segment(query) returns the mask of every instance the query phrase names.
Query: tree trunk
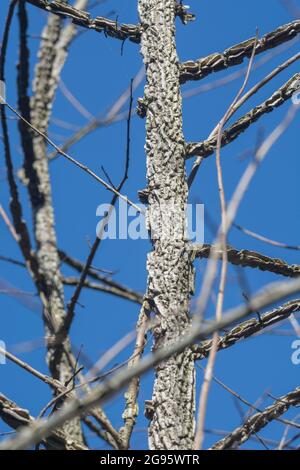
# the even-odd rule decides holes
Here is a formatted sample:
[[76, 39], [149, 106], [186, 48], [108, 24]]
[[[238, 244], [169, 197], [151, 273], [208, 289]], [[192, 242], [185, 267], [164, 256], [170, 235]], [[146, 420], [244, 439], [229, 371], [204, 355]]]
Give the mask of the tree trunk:
[[[143, 30], [141, 41], [141, 50], [146, 68], [147, 82], [144, 93], [144, 105], [146, 109], [146, 151], [147, 157], [148, 199], [147, 222], [152, 238], [153, 250], [148, 256], [148, 286], [147, 295], [152, 309], [155, 313], [158, 324], [154, 329], [155, 349], [177, 341], [189, 325], [189, 300], [191, 288], [193, 284], [193, 269], [185, 232], [185, 210], [188, 194], [185, 167], [185, 151], [182, 127], [182, 103], [179, 80], [179, 65], [175, 41], [175, 0], [139, 0], [139, 12]], [[152, 401], [147, 405], [146, 413], [150, 420], [149, 435], [149, 449], [187, 449], [192, 448], [194, 433], [195, 385], [194, 362], [190, 349], [183, 352], [157, 366]]]
[[[32, 148], [25, 159], [25, 175], [29, 182], [28, 186], [33, 212], [34, 231], [37, 249], [36, 253], [39, 269], [39, 274], [43, 284], [42, 298], [43, 302], [46, 336], [54, 336], [62, 326], [65, 316], [64, 293], [60, 269], [60, 260], [58, 256], [51, 188], [47, 154], [47, 147], [43, 138], [38, 135], [32, 135]], [[42, 41], [38, 56], [39, 60], [35, 70], [35, 77], [33, 87], [34, 94], [31, 100], [31, 123], [43, 133], [47, 133], [48, 125], [60, 70], [63, 63], [62, 57], [57, 58], [57, 50], [61, 51], [61, 56], [65, 54], [64, 50], [57, 49], [62, 29], [62, 23], [60, 17], [50, 16], [47, 24], [43, 31], [43, 36], [46, 40]], [[74, 371], [71, 363], [72, 359], [72, 351], [68, 336], [62, 343], [53, 339], [47, 342], [48, 353], [47, 360], [52, 377], [65, 384], [72, 378]], [[83, 436], [79, 417], [69, 422], [65, 423], [63, 427], [65, 432], [77, 441], [83, 444]]]

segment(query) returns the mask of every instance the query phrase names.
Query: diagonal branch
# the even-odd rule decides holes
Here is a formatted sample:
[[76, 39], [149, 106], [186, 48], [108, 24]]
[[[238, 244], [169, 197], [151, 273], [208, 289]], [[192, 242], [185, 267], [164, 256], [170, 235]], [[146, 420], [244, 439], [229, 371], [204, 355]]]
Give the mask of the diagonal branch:
[[88, 167], [77, 160], [65, 152], [57, 145], [43, 132], [39, 128], [28, 121], [12, 106], [7, 102], [5, 102], [5, 106], [8, 108], [34, 132], [57, 151], [57, 154], [59, 154], [88, 174], [106, 188], [135, 209], [140, 213], [144, 213], [143, 209], [131, 201], [111, 185], [107, 183], [104, 179], [100, 177]]
[[300, 387], [297, 388], [276, 400], [271, 406], [267, 407], [264, 411], [256, 413], [246, 420], [243, 425], [237, 428], [221, 440], [214, 444], [211, 448], [211, 450], [223, 450], [237, 448], [249, 439], [254, 434], [256, 434], [269, 424], [271, 422], [288, 411], [291, 407], [299, 405], [300, 401]]
[[[288, 302], [279, 307], [272, 310], [260, 316], [260, 319], [253, 318], [243, 322], [234, 327], [227, 333], [219, 338], [217, 349], [222, 350], [232, 346], [242, 339], [245, 339], [273, 325], [286, 319], [295, 312], [300, 311], [300, 299], [296, 299]], [[198, 345], [194, 345], [195, 357], [196, 360], [201, 360], [208, 357], [212, 344], [212, 340], [207, 340]]]
[[24, 361], [20, 359], [8, 351], [4, 349], [0, 346], [0, 354], [4, 356], [12, 362], [28, 372], [40, 380], [49, 385], [53, 388], [55, 389], [59, 392], [65, 391], [66, 388], [62, 383], [55, 379], [47, 375], [40, 372]]
[[[89, 289], [99, 291], [125, 299], [141, 305], [143, 301], [143, 295], [139, 292], [135, 291], [104, 276], [99, 274], [91, 269], [87, 272], [90, 277], [96, 276], [94, 277], [100, 281], [96, 283], [88, 280], [85, 280], [84, 287]], [[0, 255], [0, 260], [26, 269], [26, 264], [23, 262], [11, 257]], [[67, 277], [62, 277], [62, 281], [64, 285], [68, 285], [75, 286], [79, 283], [79, 277], [69, 276]], [[0, 213], [3, 217], [2, 211], [4, 210], [0, 204]], [[17, 233], [16, 236], [17, 239]], [[83, 270], [83, 264], [82, 267]]]
[[59, 16], [62, 18], [66, 18], [70, 20], [75, 24], [88, 29], [94, 30], [97, 32], [102, 32], [106, 35], [123, 41], [127, 39], [138, 44], [140, 41], [141, 29], [141, 25], [125, 24], [118, 24], [117, 20], [115, 21], [99, 16], [92, 18], [89, 13], [76, 8], [68, 4], [57, 1], [41, 0], [25, 0], [29, 3], [37, 7]]
[[[220, 248], [222, 261], [219, 285], [216, 304], [216, 319], [219, 320], [222, 316], [224, 301], [224, 294], [226, 286], [226, 282], [228, 267], [227, 237], [230, 226], [227, 222], [226, 202], [222, 169], [221, 158], [221, 139], [224, 126], [232, 114], [235, 107], [243, 94], [249, 79], [251, 70], [253, 63], [257, 38], [256, 38], [243, 83], [233, 101], [216, 127], [217, 142], [216, 155], [216, 163], [218, 187], [220, 201], [221, 217], [221, 222], [216, 240], [216, 247]], [[194, 442], [194, 449], [202, 449], [204, 437], [204, 428], [209, 392], [211, 384], [214, 367], [216, 361], [219, 333], [215, 332], [212, 338], [212, 344], [208, 359], [207, 366], [205, 370], [203, 383], [200, 394], [197, 427]], [[218, 254], [215, 250], [212, 250], [212, 261], [216, 263]]]
[[[193, 61], [187, 61], [181, 64], [181, 74], [180, 78], [182, 84], [190, 80], [200, 80], [210, 74], [239, 64], [243, 62], [245, 58], [250, 57], [255, 43], [255, 37], [254, 37], [230, 47], [221, 53], [214, 53], [206, 57]], [[300, 33], [300, 20], [296, 20], [281, 26], [275, 30], [268, 33], [258, 40], [255, 50], [255, 55], [271, 49], [292, 39]]]
[[[262, 117], [264, 114], [269, 113], [283, 104], [290, 99], [293, 94], [299, 87], [300, 73], [297, 73], [281, 87], [272, 94], [273, 95], [259, 105], [254, 108], [239, 119], [231, 126], [222, 133], [221, 145], [224, 146], [232, 142], [252, 124]], [[217, 145], [217, 136], [213, 136], [212, 138], [201, 142], [189, 142], [186, 146], [186, 159], [196, 155], [200, 157], [205, 158], [211, 155], [215, 152]]]
[[[69, 386], [66, 386], [59, 381], [47, 375], [42, 373], [24, 361], [20, 359], [10, 352], [0, 347], [0, 354], [4, 356], [9, 360], [40, 380], [52, 387], [57, 393], [56, 397], [71, 396], [73, 391], [73, 385]], [[104, 412], [101, 408], [95, 408], [90, 411], [90, 415], [100, 424], [103, 431], [103, 438], [110, 444], [117, 448], [122, 448], [122, 441], [119, 433], [115, 430]], [[88, 384], [81, 375], [79, 375], [80, 381], [79, 387], [83, 387], [83, 388], [87, 394], [90, 390]], [[64, 429], [70, 439], [71, 438], [70, 434]]]
[[[125, 393], [125, 409], [122, 415], [124, 422], [124, 426], [119, 430], [123, 442], [124, 448], [128, 449], [130, 446], [130, 440], [139, 412], [138, 397], [140, 386], [140, 377], [136, 376], [131, 381]], [[150, 308], [146, 299], [144, 299], [139, 315], [136, 327], [136, 341], [133, 353], [128, 363], [128, 368], [132, 367], [139, 362], [143, 354], [147, 339], [147, 325], [149, 320]]]
[[[274, 69], [266, 76], [252, 87], [248, 92], [244, 94], [231, 106], [229, 111], [226, 116], [223, 123], [222, 129], [220, 129], [218, 124], [215, 128], [210, 134], [207, 140], [216, 139], [216, 150], [222, 143], [222, 136], [223, 129], [225, 125], [242, 105], [250, 98], [254, 95], [264, 86], [276, 76], [288, 67], [295, 62], [300, 59], [300, 53], [297, 53], [281, 64]], [[198, 171], [199, 167], [203, 160], [203, 156], [199, 156], [194, 163], [188, 179], [189, 188], [193, 182]], [[218, 155], [218, 150], [215, 154]], [[253, 50], [256, 48], [254, 46]]]
[[[114, 281], [106, 276], [103, 275], [96, 271], [96, 269], [92, 267], [88, 270], [88, 276], [110, 287], [115, 291], [119, 291], [119, 292], [124, 294], [123, 297], [135, 299], [137, 303], [142, 303], [143, 297], [140, 293], [130, 288], [119, 283]], [[59, 256], [61, 261], [74, 269], [80, 273], [83, 271], [85, 264], [78, 260], [70, 256], [65, 252], [61, 250], [58, 250]], [[68, 277], [66, 283], [68, 284]], [[70, 281], [71, 283], [75, 281]]]
[[[79, 299], [80, 294], [85, 282], [97, 251], [100, 246], [105, 228], [105, 226], [111, 215], [118, 198], [116, 194], [114, 194], [110, 204], [107, 216], [103, 220], [100, 228], [97, 232], [96, 238], [93, 244], [86, 262], [82, 271], [81, 272], [79, 281], [70, 300], [66, 314], [65, 320], [61, 328], [61, 334], [67, 335], [70, 329], [75, 313], [75, 307]], [[133, 98], [132, 91], [132, 79], [131, 84], [130, 91], [131, 89], [127, 123], [127, 136], [126, 155], [124, 167], [124, 174], [118, 186], [118, 193], [122, 190], [123, 186], [128, 178], [130, 151], [130, 139], [131, 115]]]
[[271, 245], [277, 247], [286, 249], [291, 250], [300, 251], [300, 245], [292, 245], [288, 243], [281, 242], [274, 240], [273, 240], [253, 231], [246, 228], [234, 222], [233, 226], [237, 229], [241, 231], [245, 234], [253, 238]]

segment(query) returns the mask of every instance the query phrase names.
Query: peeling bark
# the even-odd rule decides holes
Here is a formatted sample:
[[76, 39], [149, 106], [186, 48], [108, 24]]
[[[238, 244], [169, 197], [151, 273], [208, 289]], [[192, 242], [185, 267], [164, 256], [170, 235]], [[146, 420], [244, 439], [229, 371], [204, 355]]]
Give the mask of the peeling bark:
[[[142, 25], [141, 50], [146, 68], [147, 80], [144, 93], [144, 102], [146, 106], [146, 142], [148, 190], [149, 191], [147, 217], [148, 228], [151, 233], [153, 250], [148, 256], [147, 264], [148, 274], [148, 289], [147, 294], [151, 307], [160, 321], [154, 330], [155, 349], [176, 342], [189, 326], [189, 301], [193, 272], [188, 243], [185, 234], [185, 217], [184, 213], [188, 195], [185, 167], [185, 152], [182, 125], [182, 101], [180, 91], [180, 73], [175, 41], [175, 10], [176, 2], [172, 0], [139, 0], [139, 12]], [[188, 348], [183, 352], [161, 363], [157, 368], [152, 400], [147, 402], [146, 414], [150, 420], [149, 433], [149, 449], [188, 449], [192, 447], [194, 432], [194, 393], [195, 381], [193, 356]]]

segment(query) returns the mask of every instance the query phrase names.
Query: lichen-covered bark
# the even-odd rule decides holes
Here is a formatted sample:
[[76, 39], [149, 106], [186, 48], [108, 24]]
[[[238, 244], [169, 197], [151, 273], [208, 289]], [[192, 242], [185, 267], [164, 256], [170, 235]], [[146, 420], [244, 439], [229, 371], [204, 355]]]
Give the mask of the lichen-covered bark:
[[[64, 316], [64, 299], [62, 283], [60, 277], [59, 260], [56, 245], [56, 237], [54, 225], [54, 216], [48, 164], [44, 139], [40, 136], [33, 135], [33, 158], [25, 160], [25, 174], [28, 179], [29, 190], [33, 211], [34, 230], [37, 247], [37, 256], [40, 274], [45, 284], [45, 316], [47, 320], [48, 333], [53, 334], [58, 328]], [[53, 97], [53, 88], [52, 69], [55, 56], [55, 46], [59, 38], [60, 30], [60, 19], [51, 16], [43, 33], [43, 37], [48, 38], [42, 44], [39, 54], [39, 60], [35, 72], [35, 78], [33, 87], [34, 95], [31, 101], [31, 123], [43, 132], [47, 132]], [[61, 375], [61, 361], [56, 356], [61, 348], [57, 345], [53, 348], [49, 348], [48, 360], [50, 369], [53, 377], [66, 380], [68, 374]]]
[[[193, 283], [193, 271], [189, 254], [188, 243], [185, 236], [185, 220], [184, 211], [187, 201], [188, 191], [186, 179], [184, 139], [182, 129], [182, 105], [179, 81], [179, 66], [175, 41], [175, 0], [139, 0], [139, 11], [142, 27], [141, 50], [146, 68], [147, 80], [144, 95], [144, 102], [146, 109], [146, 144], [148, 188], [149, 192], [147, 218], [148, 227], [152, 235], [153, 250], [148, 256], [148, 299], [159, 320], [158, 326], [154, 329], [155, 349], [177, 341], [189, 326], [189, 299], [191, 287]], [[162, 363], [157, 368], [152, 400], [147, 402], [146, 414], [150, 420], [149, 433], [149, 445], [151, 449], [187, 449], [192, 448], [194, 432], [194, 366], [193, 357], [189, 349]]]
[[[44, 139], [40, 135], [32, 134], [32, 140], [29, 139], [24, 148], [25, 157], [24, 162], [25, 177], [28, 182], [28, 187], [33, 213], [34, 232], [36, 242], [39, 277], [42, 281], [40, 295], [43, 302], [46, 331], [46, 335], [53, 338], [47, 342], [48, 350], [47, 360], [52, 377], [56, 378], [64, 384], [73, 376], [72, 357], [70, 342], [67, 337], [62, 343], [55, 340], [55, 333], [61, 328], [65, 315], [65, 307], [63, 286], [60, 269], [60, 262], [57, 247], [53, 206], [46, 145]], [[67, 56], [67, 49], [63, 45], [67, 46], [75, 32], [74, 26], [73, 31], [62, 30], [62, 22], [60, 18], [55, 16], [50, 16], [42, 34], [41, 46], [39, 51], [33, 86], [33, 96], [30, 103], [31, 107], [30, 116], [32, 124], [42, 132], [47, 133], [52, 106], [61, 69]], [[80, 420], [77, 418], [64, 425], [64, 431], [78, 442], [83, 442]], [[69, 42], [65, 36], [69, 33]]]

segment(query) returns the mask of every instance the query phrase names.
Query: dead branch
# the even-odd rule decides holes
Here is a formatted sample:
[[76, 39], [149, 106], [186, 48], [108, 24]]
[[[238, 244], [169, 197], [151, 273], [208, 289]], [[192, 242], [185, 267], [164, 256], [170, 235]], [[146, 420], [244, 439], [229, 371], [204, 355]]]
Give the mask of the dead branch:
[[[298, 82], [300, 78], [300, 74], [297, 73], [266, 100], [262, 103], [254, 108], [239, 119], [232, 125], [222, 133], [221, 145], [224, 146], [232, 142], [252, 124], [260, 119], [264, 114], [269, 113], [283, 104], [290, 99], [293, 94], [298, 88]], [[187, 142], [186, 151], [187, 158], [189, 158], [196, 155], [205, 158], [213, 154], [215, 151], [217, 143], [217, 137], [215, 136], [208, 140], [200, 142]]]
[[[2, 394], [0, 394], [0, 417], [7, 425], [13, 429], [18, 430], [23, 427], [31, 426], [35, 420], [26, 409], [20, 407], [14, 402], [10, 400]], [[68, 436], [60, 429], [50, 434], [47, 439], [41, 441], [45, 446], [47, 450], [89, 450], [86, 446], [80, 443]]]
[[[227, 250], [228, 260], [231, 264], [246, 267], [256, 268], [263, 271], [267, 271], [287, 277], [296, 277], [300, 275], [300, 265], [295, 264], [291, 265], [280, 259], [275, 258], [271, 258], [254, 251], [244, 249], [238, 250], [228, 245]], [[213, 245], [205, 244], [195, 251], [196, 257], [203, 258], [209, 258]], [[217, 252], [217, 257], [220, 259], [222, 255], [222, 249], [214, 248]]]
[[265, 427], [272, 421], [287, 412], [291, 407], [299, 405], [300, 401], [300, 387], [297, 387], [296, 389], [281, 397], [276, 399], [274, 403], [263, 411], [255, 414], [246, 420], [243, 425], [237, 428], [232, 432], [220, 441], [214, 444], [211, 448], [211, 450], [222, 450], [236, 448], [238, 447], [248, 440], [251, 435], [256, 434]]
[[[88, 280], [84, 280], [83, 287], [94, 290], [110, 294], [139, 304], [143, 303], [142, 302], [143, 298], [142, 294], [131, 292], [131, 290], [124, 288], [118, 288], [114, 286], [110, 286], [98, 283], [95, 283]], [[75, 286], [79, 285], [79, 278], [75, 277], [63, 277], [62, 280], [64, 285]]]
[[[246, 339], [286, 319], [294, 313], [300, 311], [300, 299], [296, 299], [288, 302], [279, 307], [272, 310], [264, 314], [260, 315], [260, 319], [254, 318], [241, 323], [234, 327], [224, 335], [219, 337], [218, 346], [218, 350], [226, 349], [234, 345], [242, 339]], [[207, 357], [211, 348], [212, 340], [208, 340], [194, 346], [195, 358], [198, 361]]]
[[57, 15], [62, 18], [66, 18], [72, 21], [75, 25], [90, 29], [100, 33], [104, 33], [107, 36], [118, 39], [123, 41], [127, 39], [136, 43], [140, 42], [141, 29], [141, 25], [123, 24], [118, 24], [117, 20], [115, 21], [99, 16], [92, 18], [89, 13], [78, 9], [66, 3], [53, 0], [25, 0], [29, 3], [50, 13]]
[[[180, 78], [182, 84], [190, 80], [200, 80], [210, 74], [239, 64], [243, 62], [245, 58], [250, 57], [255, 43], [255, 37], [253, 37], [233, 46], [232, 46], [221, 53], [214, 53], [206, 57], [193, 61], [186, 61], [180, 65], [181, 73]], [[296, 20], [280, 27], [273, 31], [268, 33], [258, 40], [255, 50], [255, 55], [259, 54], [267, 50], [271, 49], [292, 39], [300, 33], [300, 20]]]

